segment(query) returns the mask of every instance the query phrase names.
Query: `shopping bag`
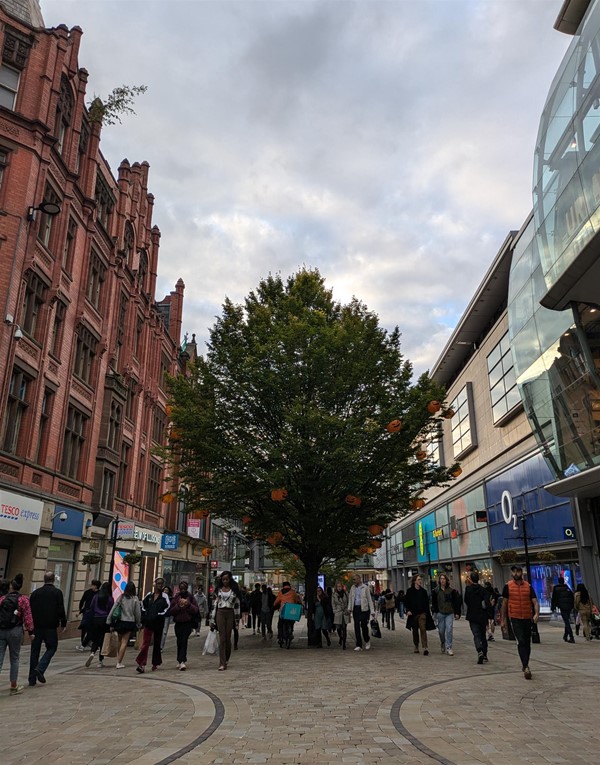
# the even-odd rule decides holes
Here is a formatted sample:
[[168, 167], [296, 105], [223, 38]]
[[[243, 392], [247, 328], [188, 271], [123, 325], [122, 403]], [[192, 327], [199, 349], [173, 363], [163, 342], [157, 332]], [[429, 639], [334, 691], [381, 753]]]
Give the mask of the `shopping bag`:
[[210, 654], [214, 654], [217, 652], [218, 642], [217, 631], [210, 630], [205, 641], [204, 647], [201, 655]]
[[107, 657], [116, 657], [118, 653], [118, 643], [119, 641], [117, 633], [113, 631], [114, 632], [107, 632], [104, 638], [101, 651], [102, 656]]
[[143, 643], [144, 631], [143, 627], [142, 629], [138, 630], [134, 646], [137, 651], [141, 650]]
[[380, 627], [377, 620], [376, 619], [372, 619], [370, 623], [371, 631], [371, 635], [376, 638], [381, 638], [382, 636]]

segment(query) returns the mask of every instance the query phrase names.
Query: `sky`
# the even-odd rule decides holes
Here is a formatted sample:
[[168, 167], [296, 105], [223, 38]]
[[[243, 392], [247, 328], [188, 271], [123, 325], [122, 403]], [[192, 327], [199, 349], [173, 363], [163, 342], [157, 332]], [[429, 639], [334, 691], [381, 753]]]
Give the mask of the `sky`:
[[150, 0], [40, 0], [46, 26], [80, 26], [84, 32], [78, 63], [89, 71], [88, 96], [105, 96], [119, 84], [149, 86], [135, 104], [136, 115], [103, 129], [101, 148], [115, 173], [122, 159], [150, 163], [149, 190], [156, 196], [153, 221], [161, 231], [157, 300], [170, 292], [180, 276], [185, 281], [184, 331], [196, 335], [201, 353], [226, 296], [238, 303], [271, 272], [286, 278], [304, 266], [319, 269], [337, 300], [346, 303], [355, 295], [377, 314], [384, 328], [400, 327], [403, 352], [419, 373], [432, 367], [509, 231], [520, 228], [531, 208], [532, 165], [539, 120], [552, 79], [572, 38], [552, 29], [563, 0]]

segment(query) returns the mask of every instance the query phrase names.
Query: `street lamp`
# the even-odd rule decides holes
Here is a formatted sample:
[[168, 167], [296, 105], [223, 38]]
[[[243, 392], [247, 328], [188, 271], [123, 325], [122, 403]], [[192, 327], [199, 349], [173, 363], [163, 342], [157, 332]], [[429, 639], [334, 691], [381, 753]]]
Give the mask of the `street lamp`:
[[110, 561], [108, 581], [112, 593], [112, 585], [114, 570], [116, 549], [118, 534], [118, 529], [120, 520], [117, 516], [113, 522], [112, 538], [111, 539], [112, 548]]
[[32, 206], [28, 207], [26, 218], [28, 222], [35, 221], [37, 216], [37, 212], [39, 211], [46, 215], [55, 216], [61, 212], [61, 208], [59, 204], [51, 201], [43, 201], [37, 206]]

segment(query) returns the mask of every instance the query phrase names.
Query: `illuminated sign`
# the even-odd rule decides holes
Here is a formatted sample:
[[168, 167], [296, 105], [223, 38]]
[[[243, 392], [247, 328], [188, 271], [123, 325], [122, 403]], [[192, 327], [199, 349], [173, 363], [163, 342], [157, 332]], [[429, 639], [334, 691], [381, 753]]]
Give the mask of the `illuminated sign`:
[[411, 539], [404, 542], [403, 547], [406, 549], [415, 546], [415, 539]]
[[432, 531], [432, 534], [434, 539], [438, 539], [443, 538], [444, 534], [443, 529], [441, 528], [437, 528]]

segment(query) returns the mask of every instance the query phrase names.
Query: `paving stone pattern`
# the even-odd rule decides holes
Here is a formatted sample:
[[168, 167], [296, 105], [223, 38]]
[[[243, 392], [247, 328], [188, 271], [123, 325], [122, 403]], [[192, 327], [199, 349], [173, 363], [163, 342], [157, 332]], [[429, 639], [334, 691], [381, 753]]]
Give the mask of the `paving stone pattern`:
[[[331, 648], [307, 649], [303, 622], [297, 625], [295, 643], [290, 651], [241, 629], [240, 651], [234, 652], [227, 672], [217, 672], [218, 659], [200, 654], [205, 638], [191, 638], [187, 673], [175, 669], [174, 636], [169, 637], [164, 664], [157, 673], [136, 674], [133, 649], [127, 650], [125, 670], [116, 670], [112, 659], [106, 669], [83, 668], [86, 655], [74, 651], [75, 640], [63, 640], [47, 674], [48, 684], [27, 689], [20, 696], [8, 697], [8, 655], [0, 681], [0, 765], [45, 762], [54, 765], [256, 765], [435, 765], [597, 764], [597, 690], [600, 677], [600, 641], [564, 644], [561, 630], [552, 624], [541, 625], [542, 644], [533, 647], [533, 681], [524, 680], [514, 644], [499, 640], [489, 645], [490, 664], [478, 666], [468, 625], [462, 620], [455, 625], [455, 656], [441, 655], [436, 633], [430, 633], [430, 656], [413, 655], [410, 634], [400, 625], [394, 632], [385, 630], [370, 652], [341, 651], [334, 636]], [[22, 649], [21, 681], [26, 680], [28, 649]]]

